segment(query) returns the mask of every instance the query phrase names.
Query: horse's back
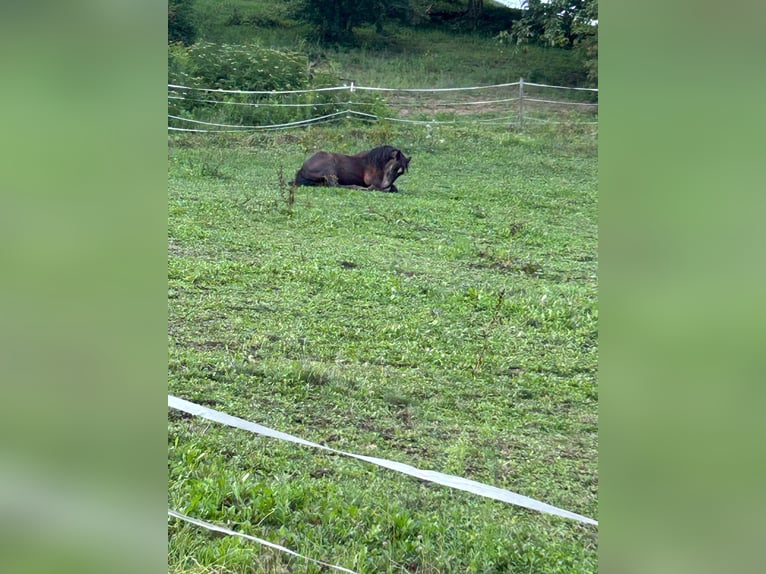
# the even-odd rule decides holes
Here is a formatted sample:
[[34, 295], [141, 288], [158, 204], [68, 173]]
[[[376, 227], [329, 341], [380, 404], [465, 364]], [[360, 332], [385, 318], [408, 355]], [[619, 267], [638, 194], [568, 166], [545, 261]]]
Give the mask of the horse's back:
[[303, 167], [311, 170], [319, 168], [324, 169], [334, 164], [334, 158], [335, 154], [323, 151], [318, 151], [313, 154], [304, 162]]

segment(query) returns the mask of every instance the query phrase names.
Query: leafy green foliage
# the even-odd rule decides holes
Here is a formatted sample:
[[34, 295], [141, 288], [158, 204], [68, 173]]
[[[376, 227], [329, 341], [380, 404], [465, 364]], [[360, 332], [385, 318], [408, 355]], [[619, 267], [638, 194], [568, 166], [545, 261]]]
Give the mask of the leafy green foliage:
[[575, 47], [581, 52], [585, 67], [587, 71], [588, 78], [595, 86], [598, 82], [598, 0], [590, 0], [585, 7], [583, 11], [584, 15], [574, 21], [573, 30], [575, 37]]
[[192, 80], [199, 85], [216, 89], [269, 90], [286, 90], [305, 88], [308, 82], [306, 56], [297, 52], [281, 51], [265, 48], [256, 42], [243, 45], [220, 44], [202, 41], [187, 48], [189, 71]]
[[510, 31], [504, 31], [498, 34], [497, 39], [504, 43], [526, 44], [533, 43], [562, 48], [578, 47], [581, 51], [585, 67], [592, 82], [597, 83], [598, 7], [598, 0], [552, 0], [545, 2], [541, 0], [525, 0], [524, 5], [523, 16], [511, 26]]
[[352, 37], [352, 27], [366, 23], [374, 23], [379, 29], [382, 25], [383, 14], [382, 9], [384, 4], [377, 0], [306, 0], [301, 12], [301, 17], [315, 27], [318, 38], [324, 41], [341, 41], [345, 39], [347, 44]]
[[[221, 44], [201, 41], [189, 47], [169, 46], [169, 83], [211, 89], [257, 91], [294, 90], [340, 84], [338, 78], [328, 72], [310, 72], [307, 55], [298, 52], [265, 48], [258, 43], [242, 45]], [[348, 106], [348, 92], [334, 92], [298, 94], [287, 97], [265, 94], [255, 95], [231, 93], [178, 91], [175, 98], [169, 100], [169, 114], [231, 125], [252, 125], [275, 124], [307, 119], [353, 107], [367, 113], [382, 113], [386, 110], [383, 98], [379, 94], [365, 93], [355, 95], [356, 106]]]
[[194, 0], [168, 0], [168, 43], [174, 43], [179, 42], [187, 45], [192, 44], [195, 40], [197, 35], [197, 31], [193, 21]]

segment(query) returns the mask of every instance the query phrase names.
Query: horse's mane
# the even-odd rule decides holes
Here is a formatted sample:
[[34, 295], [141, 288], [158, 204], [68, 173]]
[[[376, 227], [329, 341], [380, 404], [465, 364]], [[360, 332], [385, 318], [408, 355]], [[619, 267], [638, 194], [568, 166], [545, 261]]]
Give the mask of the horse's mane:
[[391, 158], [391, 153], [394, 151], [398, 151], [393, 146], [385, 145], [373, 149], [368, 152], [368, 157], [371, 163], [373, 163], [379, 168], [383, 169]]

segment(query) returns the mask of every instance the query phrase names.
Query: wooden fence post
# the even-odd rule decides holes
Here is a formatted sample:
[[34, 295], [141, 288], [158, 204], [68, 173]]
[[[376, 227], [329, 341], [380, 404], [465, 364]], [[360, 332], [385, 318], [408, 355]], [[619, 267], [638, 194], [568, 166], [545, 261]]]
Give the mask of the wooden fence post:
[[523, 103], [524, 95], [524, 82], [523, 78], [520, 78], [519, 83], [519, 121], [520, 127], [523, 131], [524, 125], [524, 107]]

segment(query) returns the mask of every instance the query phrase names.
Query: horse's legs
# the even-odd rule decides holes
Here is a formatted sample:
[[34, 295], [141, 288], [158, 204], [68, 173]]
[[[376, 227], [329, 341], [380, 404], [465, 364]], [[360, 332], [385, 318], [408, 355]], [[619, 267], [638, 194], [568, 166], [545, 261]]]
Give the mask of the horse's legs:
[[322, 176], [323, 184], [330, 187], [338, 187], [338, 179], [337, 175], [333, 173], [329, 173]]
[[341, 187], [349, 189], [368, 191], [394, 192], [399, 191], [393, 184], [388, 188], [384, 189], [380, 189], [372, 185], [368, 186], [350, 185], [340, 185], [337, 187]]
[[295, 178], [293, 183], [297, 186], [313, 186], [320, 185], [323, 183], [315, 179], [306, 175], [302, 167], [296, 174]]

